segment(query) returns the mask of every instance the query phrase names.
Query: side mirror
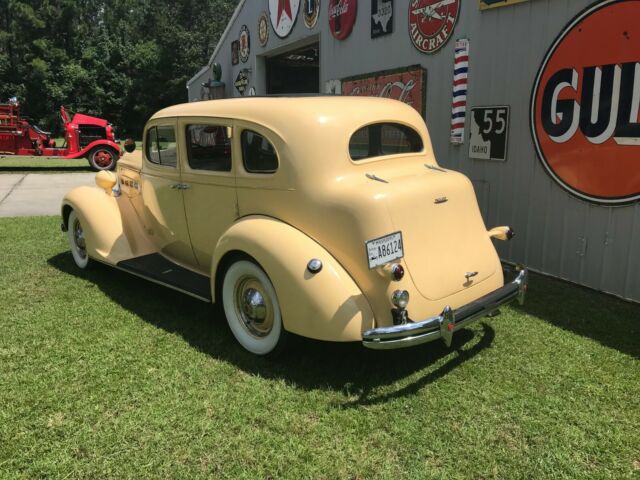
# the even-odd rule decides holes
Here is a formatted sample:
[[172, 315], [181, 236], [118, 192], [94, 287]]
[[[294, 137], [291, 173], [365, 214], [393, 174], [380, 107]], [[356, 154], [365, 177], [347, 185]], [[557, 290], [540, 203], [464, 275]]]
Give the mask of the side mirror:
[[131, 153], [136, 150], [136, 144], [134, 140], [130, 138], [124, 141], [124, 148], [126, 152]]

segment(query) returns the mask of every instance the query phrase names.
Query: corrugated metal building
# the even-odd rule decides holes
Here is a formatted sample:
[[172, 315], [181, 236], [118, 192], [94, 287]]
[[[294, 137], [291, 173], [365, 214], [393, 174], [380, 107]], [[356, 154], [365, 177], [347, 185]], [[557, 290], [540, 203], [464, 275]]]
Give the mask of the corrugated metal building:
[[497, 246], [503, 260], [526, 264], [533, 269], [640, 302], [640, 142], [638, 112], [640, 97], [640, 0], [446, 0], [242, 0], [207, 65], [187, 83], [189, 102], [211, 98], [212, 64], [220, 64], [225, 97], [270, 93], [331, 92], [390, 95], [408, 101], [424, 113], [438, 161], [443, 166], [464, 172], [472, 179], [487, 226], [512, 225], [518, 235], [514, 241]]

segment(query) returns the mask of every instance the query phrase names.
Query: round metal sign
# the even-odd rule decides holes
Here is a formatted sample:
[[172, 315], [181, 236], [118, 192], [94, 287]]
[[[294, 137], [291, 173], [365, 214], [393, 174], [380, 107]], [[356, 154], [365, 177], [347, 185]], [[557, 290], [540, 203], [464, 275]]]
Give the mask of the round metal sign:
[[409, 3], [409, 32], [413, 45], [420, 51], [424, 53], [431, 54], [435, 53], [445, 45], [451, 36], [460, 14], [460, 10], [461, 4], [460, 0], [411, 0]]
[[267, 46], [269, 35], [269, 22], [268, 17], [266, 12], [263, 12], [260, 16], [258, 22], [258, 37], [260, 45], [263, 47]]
[[336, 39], [341, 40], [346, 39], [351, 33], [356, 20], [358, 0], [329, 0], [329, 10], [328, 8], [329, 23], [331, 32]]
[[565, 189], [576, 196], [592, 202], [611, 205], [618, 205], [640, 200], [640, 49], [637, 42], [640, 37], [640, 0], [607, 0], [587, 8], [568, 24], [551, 46], [540, 68], [533, 87], [530, 110], [531, 131], [537, 153], [546, 171]]
[[300, 4], [300, 0], [269, 0], [269, 14], [272, 27], [277, 36], [281, 38], [285, 38], [291, 33], [298, 15]]
[[304, 0], [303, 7], [304, 21], [307, 28], [311, 29], [315, 27], [317, 23], [318, 18], [320, 9], [320, 0]]
[[246, 25], [242, 25], [239, 37], [239, 57], [242, 62], [245, 63], [248, 61], [250, 52], [250, 36], [248, 28]]

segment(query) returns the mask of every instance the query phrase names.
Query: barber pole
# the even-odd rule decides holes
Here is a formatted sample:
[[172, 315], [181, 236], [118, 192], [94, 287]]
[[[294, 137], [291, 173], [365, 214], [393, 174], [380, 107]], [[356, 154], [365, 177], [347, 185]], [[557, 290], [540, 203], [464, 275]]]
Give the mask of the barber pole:
[[450, 142], [456, 144], [462, 144], [464, 139], [467, 100], [468, 78], [469, 52], [469, 39], [458, 39], [455, 45], [454, 71], [453, 86], [453, 95], [451, 125], [451, 131]]

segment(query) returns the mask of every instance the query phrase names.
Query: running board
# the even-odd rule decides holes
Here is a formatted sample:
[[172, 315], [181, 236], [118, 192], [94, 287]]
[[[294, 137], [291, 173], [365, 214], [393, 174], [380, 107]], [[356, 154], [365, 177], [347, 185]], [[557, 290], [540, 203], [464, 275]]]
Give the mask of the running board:
[[211, 283], [209, 277], [191, 271], [167, 259], [158, 253], [154, 253], [119, 262], [116, 266], [120, 269], [156, 283], [160, 284], [193, 296], [204, 301], [211, 302]]

